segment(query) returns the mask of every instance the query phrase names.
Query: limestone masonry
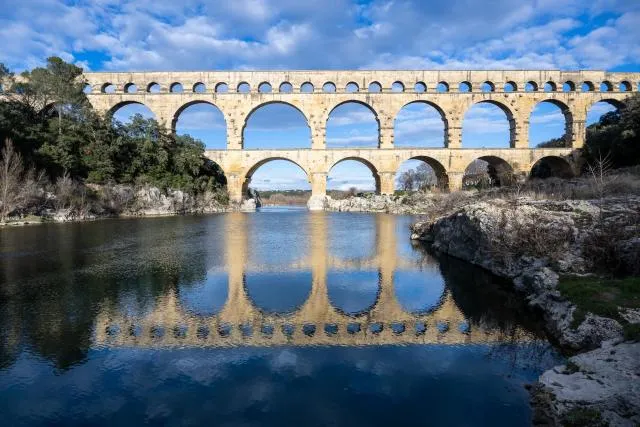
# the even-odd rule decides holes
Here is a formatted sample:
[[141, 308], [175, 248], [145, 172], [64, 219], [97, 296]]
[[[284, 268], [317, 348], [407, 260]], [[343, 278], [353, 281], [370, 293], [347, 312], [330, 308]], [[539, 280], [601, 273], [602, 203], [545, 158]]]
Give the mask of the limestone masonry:
[[[501, 171], [512, 171], [517, 174], [528, 174], [535, 163], [545, 158], [552, 167], [567, 168], [576, 173], [580, 165], [579, 149], [584, 145], [586, 113], [595, 102], [603, 101], [619, 106], [624, 104], [624, 99], [638, 91], [639, 73], [614, 73], [594, 71], [344, 71], [157, 72], [84, 73], [90, 88], [88, 99], [96, 110], [114, 111], [124, 105], [134, 103], [144, 104], [154, 113], [157, 120], [174, 130], [179, 114], [188, 106], [198, 103], [209, 103], [220, 109], [224, 116], [227, 128], [227, 150], [206, 150], [206, 156], [221, 166], [226, 176], [231, 200], [241, 201], [254, 171], [268, 160], [283, 159], [296, 163], [306, 172], [312, 187], [312, 198], [325, 197], [328, 172], [336, 164], [349, 158], [363, 163], [373, 172], [378, 193], [393, 194], [395, 175], [401, 163], [409, 159], [422, 159], [433, 167], [441, 181], [452, 189], [461, 188], [463, 172], [471, 162], [479, 158], [487, 161]], [[311, 149], [263, 150], [243, 150], [243, 131], [249, 117], [255, 110], [269, 103], [286, 103], [296, 108], [304, 115], [311, 130]], [[371, 149], [326, 149], [325, 131], [330, 112], [345, 102], [356, 102], [366, 106], [374, 113], [379, 125], [379, 147]], [[393, 131], [396, 115], [406, 105], [415, 102], [426, 103], [436, 108], [444, 121], [445, 139], [443, 148], [395, 148]], [[476, 103], [491, 103], [506, 112], [510, 125], [510, 149], [462, 149], [462, 122], [466, 111]], [[541, 102], [549, 102], [561, 108], [566, 120], [566, 148], [529, 149], [529, 120], [534, 107]], [[358, 91], [347, 92], [346, 86], [355, 82]], [[459, 91], [460, 84], [467, 86], [470, 91]]]

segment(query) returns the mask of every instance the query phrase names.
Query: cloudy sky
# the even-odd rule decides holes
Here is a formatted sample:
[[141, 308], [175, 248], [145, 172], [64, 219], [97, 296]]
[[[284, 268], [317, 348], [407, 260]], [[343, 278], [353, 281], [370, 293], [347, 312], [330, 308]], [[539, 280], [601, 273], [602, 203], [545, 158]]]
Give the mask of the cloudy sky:
[[[616, 71], [640, 71], [640, 0], [514, 0], [363, 1], [235, 0], [231, 1], [161, 0], [6, 0], [0, 11], [0, 61], [16, 72], [42, 64], [47, 56], [56, 55], [93, 71], [263, 69], [597, 69]], [[308, 129], [298, 113], [280, 106], [257, 112], [252, 118], [245, 137], [247, 147], [309, 147]], [[331, 117], [327, 134], [327, 146], [369, 146], [376, 141], [376, 124], [368, 110], [347, 105]], [[396, 121], [396, 141], [398, 145], [442, 146], [442, 122], [435, 112], [422, 105], [404, 109]], [[477, 106], [465, 116], [463, 146], [499, 147], [509, 143], [506, 117], [496, 108]], [[179, 131], [200, 137], [211, 148], [224, 146], [224, 124], [218, 111], [194, 106], [179, 119]], [[532, 117], [532, 144], [563, 135], [563, 117], [554, 106], [540, 105]], [[299, 187], [305, 180], [300, 170], [268, 163], [253, 176], [256, 187]], [[372, 181], [367, 171], [357, 165], [341, 164], [331, 172], [332, 187], [356, 185], [365, 189]], [[597, 104], [590, 115], [591, 122], [607, 109]], [[118, 118], [124, 120], [137, 109], [120, 110]]]

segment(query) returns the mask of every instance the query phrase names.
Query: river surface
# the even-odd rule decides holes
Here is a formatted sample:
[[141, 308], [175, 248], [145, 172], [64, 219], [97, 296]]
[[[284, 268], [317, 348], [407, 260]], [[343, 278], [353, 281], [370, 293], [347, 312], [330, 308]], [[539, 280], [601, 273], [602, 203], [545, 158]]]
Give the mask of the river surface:
[[312, 426], [517, 426], [531, 424], [531, 413], [524, 385], [561, 360], [515, 297], [499, 281], [482, 270], [449, 258], [435, 259], [409, 240], [409, 225], [416, 218], [381, 214], [312, 212], [293, 208], [265, 208], [261, 212], [137, 219], [119, 219], [70, 224], [49, 224], [0, 230], [0, 425], [119, 425]]

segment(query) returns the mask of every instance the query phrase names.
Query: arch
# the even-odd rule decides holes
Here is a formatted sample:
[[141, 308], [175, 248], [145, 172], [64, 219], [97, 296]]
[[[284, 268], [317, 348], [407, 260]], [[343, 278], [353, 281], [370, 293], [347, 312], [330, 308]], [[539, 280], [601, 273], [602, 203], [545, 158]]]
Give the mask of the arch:
[[593, 82], [589, 81], [584, 81], [581, 85], [581, 92], [593, 92], [595, 89]]
[[[394, 120], [394, 145], [398, 147], [448, 147], [448, 121], [445, 113], [436, 103], [426, 101], [415, 101], [405, 104], [399, 111]], [[429, 143], [425, 145], [414, 145], [409, 143], [405, 144], [403, 141], [404, 135], [409, 141], [411, 135], [420, 134], [420, 137], [424, 137], [425, 132], [432, 132], [437, 135], [432, 139], [434, 144]], [[442, 123], [441, 129], [438, 123], [434, 121], [435, 115], [430, 113], [434, 111], [437, 113]], [[423, 112], [413, 106], [425, 106], [427, 110]], [[403, 111], [410, 111], [407, 115], [406, 119], [403, 118]]]
[[116, 92], [116, 87], [114, 84], [110, 83], [104, 83], [101, 87], [101, 93], [106, 93], [111, 94]]
[[536, 92], [539, 90], [539, 86], [537, 82], [533, 81], [528, 81], [525, 85], [525, 91], [528, 92]]
[[267, 82], [263, 82], [259, 84], [258, 88], [258, 92], [261, 93], [272, 93], [272, 87], [270, 83]]
[[254, 174], [259, 168], [272, 161], [280, 160], [285, 161], [292, 164], [296, 166], [303, 171], [307, 178], [307, 182], [310, 182], [310, 178], [311, 174], [307, 169], [300, 164], [293, 160], [285, 157], [277, 156], [273, 156], [261, 160], [257, 162], [246, 170], [243, 175], [243, 180], [242, 193], [243, 195], [247, 194], [251, 180]]
[[[246, 272], [243, 278], [244, 290], [251, 305], [258, 311], [262, 313], [280, 316], [289, 316], [299, 311], [312, 294], [312, 274], [311, 270], [292, 271], [281, 269], [277, 271], [268, 271]], [[263, 324], [261, 333], [269, 335], [274, 332]]]
[[314, 85], [310, 82], [304, 82], [300, 87], [300, 92], [303, 93], [313, 93], [314, 91]]
[[184, 89], [182, 84], [178, 82], [175, 82], [170, 85], [170, 93], [183, 93]]
[[134, 83], [130, 83], [132, 82], [125, 84], [124, 88], [124, 92], [127, 93], [136, 93], [138, 90], [137, 85]]
[[472, 87], [471, 83], [467, 81], [462, 81], [464, 82], [460, 82], [458, 86], [458, 91], [464, 93], [468, 93], [472, 91]]
[[336, 87], [334, 83], [332, 82], [326, 82], [323, 84], [322, 91], [325, 93], [335, 93], [336, 91]]
[[481, 156], [470, 163], [465, 170], [463, 177], [463, 188], [494, 186], [503, 186], [512, 184], [515, 180], [514, 171], [512, 166], [508, 162], [501, 158], [496, 156]]
[[345, 92], [350, 93], [355, 93], [359, 92], [359, 87], [357, 83], [353, 82], [349, 82], [345, 87]]
[[414, 85], [414, 92], [419, 93], [424, 93], [427, 91], [427, 87], [425, 83], [420, 81]]
[[397, 81], [393, 83], [391, 87], [392, 92], [397, 93], [401, 93], [405, 91], [405, 87], [403, 83], [399, 81]]
[[611, 92], [613, 91], [613, 87], [612, 83], [606, 80], [604, 81], [602, 81], [600, 85], [600, 92]]
[[251, 90], [251, 86], [246, 82], [240, 82], [237, 86], [236, 88], [236, 92], [245, 94], [250, 92]]
[[228, 84], [224, 82], [217, 83], [214, 89], [216, 93], [228, 93]]
[[450, 88], [448, 83], [444, 81], [442, 81], [437, 84], [436, 91], [440, 93], [444, 93], [449, 92]]
[[206, 91], [206, 86], [205, 84], [201, 82], [198, 82], [193, 85], [192, 90], [193, 93], [205, 93]]
[[[530, 147], [554, 148], [561, 147], [570, 147], [573, 139], [573, 116], [569, 107], [561, 101], [553, 99], [545, 99], [535, 105], [529, 117], [529, 143]], [[556, 107], [562, 115], [563, 123], [560, 136], [555, 128], [558, 117], [553, 117], [557, 111], [553, 111], [553, 107], [549, 108], [551, 106]], [[538, 128], [537, 124], [542, 125]], [[537, 114], [541, 114], [538, 118]]]
[[[93, 89], [92, 85], [87, 83], [88, 84], [85, 84], [83, 88], [83, 92], [86, 94], [92, 93]], [[4, 87], [1, 83], [0, 86], [0, 92], [4, 92]]]
[[375, 269], [363, 269], [356, 271], [331, 270], [327, 273], [326, 278], [327, 294], [330, 304], [335, 310], [343, 315], [356, 318], [367, 314], [377, 305], [380, 297], [381, 287], [381, 279], [379, 271]]
[[632, 86], [630, 82], [628, 81], [621, 81], [618, 86], [619, 91], [622, 92], [629, 92], [632, 90]]
[[408, 170], [412, 170], [411, 165], [417, 163], [412, 161], [421, 162], [429, 167], [430, 171], [416, 171], [418, 172], [432, 174], [430, 177], [421, 177], [422, 183], [414, 183], [414, 189], [427, 189], [425, 188], [415, 188], [416, 186], [420, 187], [427, 186], [430, 188], [437, 188], [443, 190], [448, 189], [449, 179], [446, 169], [439, 161], [431, 157], [425, 156], [414, 156], [402, 162], [397, 169], [395, 179], [396, 189], [403, 189], [401, 184], [410, 184], [407, 182], [402, 180], [402, 174], [406, 173]]
[[[141, 102], [135, 101], [124, 101], [118, 103], [110, 108], [107, 114], [114, 119], [124, 123], [128, 122], [135, 114], [141, 114], [145, 118], [155, 118], [155, 114], [153, 112], [148, 106]], [[133, 113], [129, 115], [128, 120], [124, 120], [120, 117], [118, 117], [118, 111], [129, 106], [136, 106]]]
[[596, 123], [599, 123], [601, 118], [606, 115], [610, 113], [616, 112], [620, 110], [625, 107], [625, 104], [621, 101], [613, 99], [607, 99], [605, 98], [594, 103], [590, 106], [587, 111], [586, 121], [586, 125], [589, 126]]
[[[508, 124], [508, 147], [514, 148], [515, 144], [516, 132], [516, 123], [513, 114], [508, 106], [501, 102], [494, 100], [483, 100], [472, 105], [464, 114], [462, 126], [462, 146], [465, 147], [465, 133], [467, 133], [467, 140], [469, 139], [467, 131], [469, 128], [469, 123], [467, 122], [469, 113], [476, 107], [477, 112], [484, 117], [473, 118], [473, 113], [471, 121], [472, 123], [471, 128], [475, 126], [474, 121], [488, 121], [492, 119], [495, 121], [489, 124], [494, 124], [494, 133], [503, 132], [495, 122], [499, 117], [491, 117], [492, 112], [485, 107], [489, 105], [497, 107], [505, 114]], [[492, 129], [485, 123], [480, 123], [477, 131], [486, 134], [491, 134], [486, 129]], [[491, 148], [500, 148], [495, 146]], [[472, 147], [476, 149], [480, 147]], [[480, 105], [480, 109], [477, 108]]]
[[574, 82], [569, 80], [564, 83], [562, 87], [564, 93], [565, 92], [573, 92], [576, 90], [576, 86]]
[[375, 81], [373, 82], [371, 82], [368, 87], [368, 92], [371, 93], [381, 93], [382, 91], [382, 86], [379, 82]]
[[[262, 125], [265, 129], [258, 129], [257, 132], [265, 132], [265, 140], [280, 142], [276, 134], [280, 131], [287, 136], [282, 138], [293, 139], [306, 139], [304, 146], [297, 145], [286, 147], [291, 149], [304, 148], [311, 148], [311, 132], [307, 115], [296, 105], [282, 101], [270, 101], [256, 105], [247, 115], [242, 130], [242, 147], [247, 149], [246, 138], [249, 123], [256, 112], [266, 107], [279, 105], [295, 111], [301, 116], [305, 126], [305, 130], [301, 131], [297, 130], [298, 126], [295, 126], [291, 123], [283, 123], [284, 131], [278, 127], [279, 124], [277, 120], [269, 117], [264, 120]], [[289, 113], [274, 114], [274, 116], [283, 117]], [[259, 147], [262, 148], [280, 148], [278, 147]], [[297, 117], [291, 120], [298, 121]], [[260, 133], [256, 138], [261, 138]], [[249, 147], [253, 149], [258, 147]]]
[[279, 87], [279, 92], [282, 93], [292, 93], [293, 91], [293, 87], [291, 83], [287, 82], [282, 82]]
[[376, 167], [369, 161], [363, 158], [355, 156], [348, 156], [340, 159], [334, 162], [328, 170], [327, 174], [328, 178], [333, 169], [338, 165], [346, 161], [355, 161], [360, 163], [367, 167], [372, 174], [374, 180], [375, 186], [375, 193], [380, 194], [381, 185], [380, 182], [380, 178]]
[[146, 91], [149, 93], [160, 93], [161, 91], [161, 87], [158, 83], [154, 82], [150, 82], [147, 86]]
[[[353, 128], [349, 134], [341, 135], [345, 132], [336, 132], [339, 134], [335, 139], [342, 139], [344, 144], [347, 144], [354, 141], [358, 142], [368, 142], [364, 139], [371, 139], [366, 135], [362, 135], [362, 129], [358, 129], [358, 126], [367, 127], [366, 123], [361, 114], [358, 118], [358, 112], [352, 107], [356, 105], [365, 107], [374, 116], [376, 131], [375, 129], [376, 137], [375, 135], [376, 142], [375, 147], [379, 147], [380, 141], [380, 122], [376, 111], [368, 103], [358, 100], [346, 100], [335, 105], [328, 113], [324, 122], [325, 123], [326, 143], [327, 148], [346, 148], [343, 144], [335, 147], [329, 147], [332, 142], [331, 134], [336, 131], [333, 127], [344, 126], [349, 126]], [[334, 126], [331, 122], [333, 113], [347, 105], [346, 112], [347, 117], [341, 120], [337, 119], [338, 123]], [[369, 133], [369, 129], [366, 129], [367, 133]], [[349, 111], [350, 108], [355, 111]], [[364, 146], [369, 148], [369, 145]]]
[[[187, 134], [202, 141], [205, 145], [207, 149], [226, 149], [227, 145], [227, 128], [226, 119], [219, 107], [209, 101], [197, 100], [182, 105], [174, 114], [172, 118], [171, 128], [174, 133], [179, 134]], [[183, 113], [187, 114], [192, 113], [196, 116], [197, 120], [189, 121], [188, 116], [182, 116], [186, 123], [183, 128], [180, 124], [180, 120]], [[185, 133], [180, 131], [185, 129]]]
[[504, 87], [504, 92], [510, 93], [511, 92], [516, 92], [518, 89], [518, 87], [516, 83], [512, 81], [510, 81], [506, 83]]
[[538, 160], [532, 167], [529, 176], [532, 178], [544, 179], [552, 177], [567, 179], [575, 176], [573, 169], [568, 161], [561, 157], [555, 156], [545, 156]]
[[556, 83], [552, 81], [549, 81], [545, 83], [544, 88], [544, 92], [555, 92], [557, 91], [557, 87]]
[[495, 90], [495, 85], [493, 82], [489, 81], [485, 81], [481, 86], [482, 93], [483, 92], [494, 92]]

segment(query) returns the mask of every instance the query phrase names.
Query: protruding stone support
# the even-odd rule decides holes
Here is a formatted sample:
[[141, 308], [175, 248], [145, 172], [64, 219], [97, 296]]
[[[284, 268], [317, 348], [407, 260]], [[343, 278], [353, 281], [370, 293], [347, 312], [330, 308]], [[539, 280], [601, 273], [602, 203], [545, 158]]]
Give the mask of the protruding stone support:
[[445, 146], [449, 148], [462, 148], [462, 120], [455, 118], [447, 118], [447, 124], [445, 127]]
[[462, 189], [463, 185], [463, 180], [464, 172], [449, 172], [448, 175], [448, 180], [449, 190], [452, 191], [458, 191]]
[[515, 148], [522, 148], [524, 149], [529, 148], [529, 129], [530, 123], [528, 114], [521, 114], [523, 115], [517, 116], [509, 121], [510, 129], [510, 138], [511, 142]]
[[326, 146], [326, 128], [324, 123], [315, 122], [310, 123], [312, 144], [312, 149], [324, 149]]
[[395, 172], [384, 171], [386, 172], [379, 172], [380, 190], [380, 194], [387, 195], [393, 195], [395, 191]]
[[227, 124], [227, 150], [238, 150], [242, 149], [244, 119], [245, 118], [235, 114], [233, 115], [230, 114], [225, 117]]
[[579, 149], [583, 148], [586, 138], [586, 114], [581, 112], [573, 112], [572, 123], [572, 127], [571, 138], [572, 136], [571, 147], [574, 149]]
[[384, 149], [393, 149], [394, 145], [394, 131], [392, 123], [391, 125], [385, 125], [380, 127], [380, 144], [379, 148]]

